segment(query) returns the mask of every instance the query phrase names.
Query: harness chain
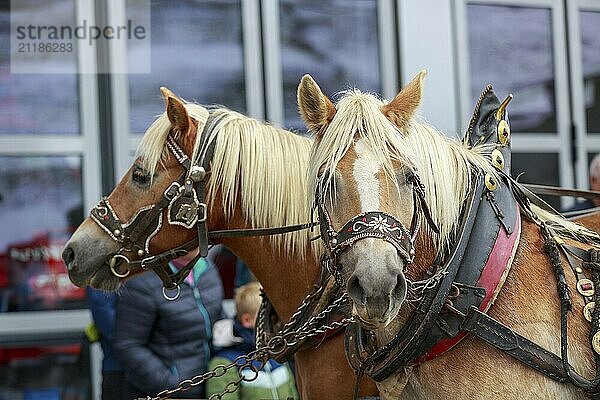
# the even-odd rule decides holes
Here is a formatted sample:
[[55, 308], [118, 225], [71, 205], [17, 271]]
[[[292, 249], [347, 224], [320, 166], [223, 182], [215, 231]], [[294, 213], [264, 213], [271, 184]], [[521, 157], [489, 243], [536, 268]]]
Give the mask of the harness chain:
[[[175, 389], [166, 389], [160, 392], [155, 397], [147, 396], [145, 400], [167, 400], [174, 394], [186, 391], [212, 378], [223, 376], [229, 370], [235, 367], [239, 378], [229, 383], [221, 393], [216, 393], [210, 396], [209, 400], [221, 399], [226, 394], [235, 392], [243, 382], [251, 382], [257, 378], [259, 372], [264, 366], [269, 358], [275, 358], [289, 347], [293, 346], [302, 341], [324, 333], [344, 327], [355, 320], [351, 317], [345, 318], [340, 321], [334, 321], [327, 325], [317, 326], [317, 322], [325, 317], [338, 306], [349, 301], [348, 295], [343, 295], [321, 312], [311, 318], [298, 331], [287, 331], [283, 329], [277, 334], [270, 338], [265, 345], [259, 346], [253, 351], [245, 355], [238, 356], [235, 360], [226, 365], [220, 365], [211, 370], [182, 381]], [[242, 376], [241, 371], [248, 367], [254, 374], [249, 377]], [[307, 298], [314, 296], [314, 292], [310, 292], [305, 298], [299, 310], [307, 303]]]

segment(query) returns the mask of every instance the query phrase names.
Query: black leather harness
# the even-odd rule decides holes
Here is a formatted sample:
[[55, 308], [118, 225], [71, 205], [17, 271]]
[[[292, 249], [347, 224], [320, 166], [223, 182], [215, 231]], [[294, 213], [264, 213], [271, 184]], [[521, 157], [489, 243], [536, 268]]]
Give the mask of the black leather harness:
[[[583, 266], [592, 276], [595, 287], [600, 289], [600, 253], [596, 250], [586, 251], [567, 245], [559, 239], [556, 229], [539, 220], [531, 209], [532, 202], [546, 209], [552, 209], [510, 177], [510, 129], [506, 118], [505, 108], [510, 98], [501, 104], [489, 85], [479, 99], [464, 142], [470, 146], [486, 143], [496, 143], [490, 162], [497, 168], [500, 183], [491, 175], [473, 175], [471, 194], [463, 210], [460, 226], [451, 253], [436, 260], [421, 300], [404, 325], [390, 342], [379, 346], [373, 333], [354, 322], [346, 330], [345, 344], [348, 361], [359, 377], [365, 373], [378, 382], [386, 379], [401, 368], [427, 360], [429, 351], [443, 341], [472, 334], [556, 381], [572, 383], [593, 398], [600, 397], [600, 358], [595, 350], [597, 376], [590, 381], [578, 374], [568, 362], [566, 314], [570, 307], [570, 299], [558, 249], [584, 260]], [[476, 285], [498, 235], [515, 236], [518, 242], [521, 212], [539, 225], [546, 240], [545, 251], [549, 254], [558, 283], [557, 287], [561, 304], [561, 356], [557, 355], [543, 348], [486, 314], [487, 308], [480, 309], [483, 299], [491, 295], [484, 288]], [[599, 340], [600, 307], [591, 308], [589, 319], [591, 319], [590, 340]], [[587, 301], [599, 301], [600, 296], [596, 290]], [[580, 279], [581, 268], [573, 267], [574, 271]], [[323, 221], [321, 221], [323, 242], [328, 245], [323, 235]]]

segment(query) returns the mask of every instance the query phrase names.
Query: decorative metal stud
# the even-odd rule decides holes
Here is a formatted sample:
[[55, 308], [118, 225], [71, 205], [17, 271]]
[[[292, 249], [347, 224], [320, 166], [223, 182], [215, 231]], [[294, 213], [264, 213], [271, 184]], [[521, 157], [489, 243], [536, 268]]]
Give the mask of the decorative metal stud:
[[582, 268], [578, 267], [575, 268], [576, 273], [580, 273], [579, 274], [583, 273], [583, 272]]
[[592, 346], [594, 350], [597, 354], [600, 354], [600, 332], [596, 332], [592, 339]]
[[141, 257], [145, 254], [144, 250], [140, 249], [139, 249], [137, 253], [139, 257], [140, 256]]
[[498, 149], [494, 149], [491, 154], [491, 157], [492, 165], [499, 170], [502, 170], [504, 167], [504, 158], [502, 154]]
[[591, 302], [587, 304], [586, 305], [583, 310], [583, 314], [585, 318], [588, 322], [592, 322], [592, 313], [595, 307], [595, 302]]
[[580, 294], [586, 297], [591, 296], [594, 294], [594, 287], [593, 283], [590, 279], [585, 278], [581, 279], [577, 282], [577, 289]]
[[192, 180], [190, 179], [186, 179], [185, 183], [187, 184], [185, 185], [190, 185], [192, 184]]
[[206, 173], [203, 167], [201, 166], [193, 166], [190, 171], [190, 178], [195, 182], [197, 182], [205, 178]]
[[113, 232], [115, 236], [120, 236], [121, 232], [119, 229], [115, 229]]
[[500, 144], [504, 146], [508, 144], [510, 140], [510, 127], [507, 121], [505, 120], [501, 120], [498, 124], [497, 130], [498, 132], [498, 139]]
[[497, 186], [497, 184], [496, 179], [489, 173], [485, 175], [485, 184], [488, 190], [492, 191], [496, 190]]

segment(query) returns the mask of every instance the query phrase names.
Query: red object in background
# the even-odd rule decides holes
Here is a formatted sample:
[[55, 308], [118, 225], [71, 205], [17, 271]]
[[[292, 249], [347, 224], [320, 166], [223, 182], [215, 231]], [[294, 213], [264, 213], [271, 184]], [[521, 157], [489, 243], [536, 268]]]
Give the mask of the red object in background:
[[85, 299], [85, 289], [74, 286], [70, 281], [61, 256], [62, 249], [70, 233], [66, 231], [48, 231], [35, 236], [31, 241], [8, 246], [7, 253], [4, 257], [10, 277], [10, 285], [13, 290], [15, 302], [17, 309], [54, 309], [60, 302], [69, 301], [80, 301]]
[[25, 359], [28, 358], [33, 358], [49, 354], [64, 354], [79, 355], [81, 351], [81, 344], [71, 344], [67, 345], [62, 345], [34, 348], [0, 348], [0, 364], [5, 364], [12, 360], [21, 358]]
[[10, 282], [9, 278], [8, 261], [8, 257], [4, 254], [0, 254], [0, 288], [4, 288], [8, 286]]

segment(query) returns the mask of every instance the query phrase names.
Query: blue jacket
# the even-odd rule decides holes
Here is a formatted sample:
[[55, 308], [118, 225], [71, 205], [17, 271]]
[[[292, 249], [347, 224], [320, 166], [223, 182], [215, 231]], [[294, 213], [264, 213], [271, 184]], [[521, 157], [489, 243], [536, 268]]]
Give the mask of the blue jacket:
[[101, 334], [100, 341], [103, 353], [102, 370], [103, 373], [110, 373], [123, 372], [123, 368], [115, 354], [113, 347], [113, 342], [116, 312], [116, 307], [118, 296], [115, 292], [105, 292], [87, 287], [86, 290], [88, 303], [95, 325]]
[[[133, 278], [125, 283], [118, 303], [114, 346], [126, 371], [131, 395], [140, 396], [154, 395], [164, 389], [176, 387], [180, 381], [205, 372], [210, 358], [210, 347], [212, 332], [212, 323], [221, 317], [223, 290], [218, 270], [201, 258], [192, 271], [194, 275], [194, 287], [185, 282], [181, 286], [181, 294], [177, 300], [169, 301], [163, 297], [161, 280], [153, 273], [145, 273]], [[202, 397], [204, 388], [200, 385], [192, 390], [179, 394], [174, 397]]]

